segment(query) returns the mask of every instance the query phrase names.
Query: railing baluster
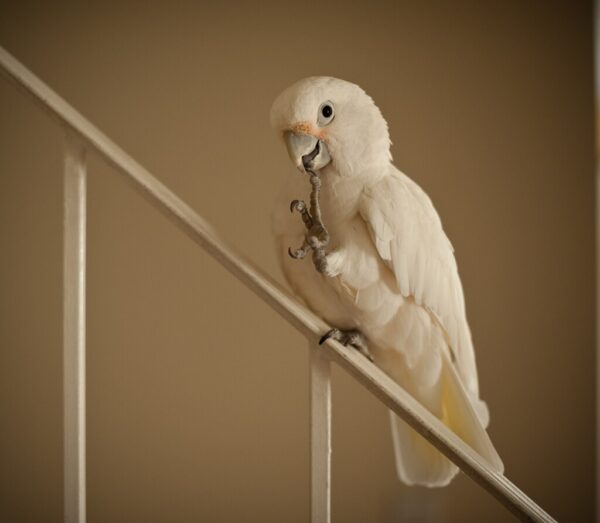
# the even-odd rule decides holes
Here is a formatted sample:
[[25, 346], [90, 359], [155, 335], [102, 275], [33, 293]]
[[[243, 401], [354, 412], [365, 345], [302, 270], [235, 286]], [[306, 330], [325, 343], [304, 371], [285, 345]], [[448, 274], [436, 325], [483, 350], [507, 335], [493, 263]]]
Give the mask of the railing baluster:
[[331, 365], [322, 347], [315, 346], [314, 342], [309, 342], [310, 374], [310, 435], [311, 457], [311, 523], [329, 523], [331, 518], [331, 503], [330, 499], [331, 489]]
[[85, 294], [86, 254], [86, 181], [85, 150], [80, 141], [68, 135], [64, 163], [64, 319], [63, 332], [64, 456], [64, 520], [68, 523], [85, 523], [86, 510], [85, 407]]

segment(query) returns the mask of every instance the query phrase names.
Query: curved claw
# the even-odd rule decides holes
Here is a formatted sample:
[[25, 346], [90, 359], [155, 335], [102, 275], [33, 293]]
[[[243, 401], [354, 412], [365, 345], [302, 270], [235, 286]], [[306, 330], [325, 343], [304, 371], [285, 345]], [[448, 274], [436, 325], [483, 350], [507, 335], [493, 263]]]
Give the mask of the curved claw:
[[304, 211], [306, 209], [306, 205], [304, 201], [300, 200], [293, 200], [290, 205], [290, 212], [292, 212], [293, 213], [296, 209], [299, 213], [300, 212]]
[[374, 359], [369, 351], [364, 339], [360, 332], [355, 330], [345, 331], [335, 328], [333, 328], [322, 336], [319, 341], [319, 345], [321, 345], [331, 338], [336, 340], [346, 347], [350, 346], [357, 350], [370, 361], [374, 363]]
[[290, 246], [288, 249], [288, 253], [291, 258], [296, 259], [302, 259], [306, 256], [306, 252], [305, 250], [301, 248], [294, 250], [292, 250]]
[[321, 345], [331, 338], [334, 337], [336, 340], [340, 333], [339, 329], [334, 328], [332, 329], [331, 329], [321, 337], [319, 341], [319, 345]]

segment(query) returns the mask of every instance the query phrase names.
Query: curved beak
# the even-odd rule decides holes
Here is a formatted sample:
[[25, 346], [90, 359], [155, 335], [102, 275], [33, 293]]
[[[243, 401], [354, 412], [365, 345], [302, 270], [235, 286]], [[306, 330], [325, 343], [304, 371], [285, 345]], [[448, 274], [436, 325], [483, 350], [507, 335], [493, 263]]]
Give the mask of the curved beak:
[[290, 159], [301, 172], [306, 172], [307, 170], [318, 171], [327, 165], [331, 160], [326, 144], [321, 140], [309, 134], [300, 134], [289, 131], [285, 131], [284, 138]]

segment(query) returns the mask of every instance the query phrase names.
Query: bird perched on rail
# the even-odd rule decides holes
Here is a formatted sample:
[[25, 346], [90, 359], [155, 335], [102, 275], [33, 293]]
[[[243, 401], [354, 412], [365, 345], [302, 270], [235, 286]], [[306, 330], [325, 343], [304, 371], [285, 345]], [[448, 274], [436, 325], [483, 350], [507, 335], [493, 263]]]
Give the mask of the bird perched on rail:
[[[466, 317], [464, 298], [451, 243], [443, 231], [439, 217], [425, 192], [392, 164], [387, 123], [371, 98], [357, 85], [330, 77], [310, 77], [295, 83], [280, 94], [271, 108], [271, 124], [284, 140], [293, 163], [302, 173], [288, 175], [273, 212], [273, 228], [285, 275], [295, 292], [319, 315], [336, 328], [325, 335], [360, 350], [482, 456], [500, 473], [504, 467], [485, 430], [489, 421], [488, 407], [479, 397], [478, 378], [471, 335]], [[459, 469], [397, 416], [391, 412], [392, 433], [398, 476], [408, 485], [447, 486]], [[305, 202], [310, 188], [310, 207]]]

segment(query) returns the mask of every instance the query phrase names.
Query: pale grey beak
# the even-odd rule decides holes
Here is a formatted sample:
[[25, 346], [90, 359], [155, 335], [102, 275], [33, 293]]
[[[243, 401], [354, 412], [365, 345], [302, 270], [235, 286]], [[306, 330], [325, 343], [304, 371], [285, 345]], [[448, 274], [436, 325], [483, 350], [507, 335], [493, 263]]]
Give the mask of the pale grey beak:
[[303, 134], [298, 134], [290, 131], [286, 131], [284, 137], [290, 158], [294, 164], [300, 171], [305, 172], [308, 170], [317, 171], [326, 166], [331, 160], [328, 150], [324, 142], [311, 135]]

